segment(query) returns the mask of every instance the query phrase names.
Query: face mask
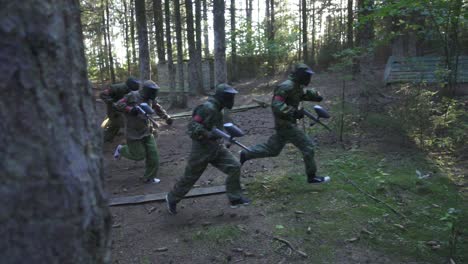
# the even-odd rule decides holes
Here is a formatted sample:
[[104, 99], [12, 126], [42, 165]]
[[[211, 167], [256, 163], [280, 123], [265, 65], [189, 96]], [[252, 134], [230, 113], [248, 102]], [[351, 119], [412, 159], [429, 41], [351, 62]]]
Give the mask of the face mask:
[[226, 108], [231, 109], [232, 109], [232, 108], [234, 104], [234, 100], [235, 94], [224, 94], [223, 97], [223, 103]]

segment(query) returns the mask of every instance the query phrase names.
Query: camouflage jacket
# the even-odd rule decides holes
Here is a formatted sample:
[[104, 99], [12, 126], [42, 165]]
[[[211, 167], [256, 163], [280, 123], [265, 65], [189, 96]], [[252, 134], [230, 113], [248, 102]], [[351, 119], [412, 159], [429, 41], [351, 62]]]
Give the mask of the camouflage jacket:
[[148, 100], [144, 100], [141, 95], [140, 91], [132, 91], [124, 96], [124, 97], [115, 103], [114, 102], [114, 107], [119, 111], [124, 113], [125, 118], [126, 132], [127, 139], [136, 140], [141, 139], [151, 134], [153, 130], [153, 124], [141, 114], [135, 115], [129, 114], [132, 108], [144, 102], [148, 103], [154, 110], [157, 115], [164, 119], [170, 118], [169, 117], [165, 110], [156, 101]]
[[221, 110], [221, 104], [216, 98], [210, 97], [207, 101], [200, 105], [195, 108], [192, 114], [192, 119], [188, 126], [188, 134], [193, 140], [201, 142], [207, 141], [207, 136], [212, 129], [216, 127], [222, 130], [223, 128], [223, 114]]
[[275, 122], [275, 128], [290, 127], [295, 124], [296, 124], [296, 120], [293, 116], [294, 111], [297, 110], [301, 101], [319, 101], [319, 93], [312, 89], [308, 89], [304, 91], [303, 86], [294, 82], [294, 79], [290, 77], [290, 78], [277, 86], [274, 91], [274, 95], [272, 99], [272, 104], [271, 104]]

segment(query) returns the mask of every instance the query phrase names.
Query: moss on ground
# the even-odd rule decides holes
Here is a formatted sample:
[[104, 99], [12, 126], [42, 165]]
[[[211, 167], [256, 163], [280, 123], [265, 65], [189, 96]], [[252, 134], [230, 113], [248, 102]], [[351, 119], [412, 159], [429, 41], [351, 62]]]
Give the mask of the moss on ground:
[[[451, 256], [457, 263], [464, 263], [468, 261], [466, 230], [468, 205], [444, 171], [420, 153], [386, 153], [357, 150], [346, 151], [331, 149], [319, 151], [321, 170], [332, 176], [332, 182], [326, 185], [314, 186], [306, 184], [304, 175], [264, 175], [248, 186], [249, 193], [257, 200], [265, 201], [267, 212], [271, 213], [273, 233], [296, 241], [304, 251], [320, 263], [335, 262], [335, 253], [342, 247], [365, 247], [391, 256], [402, 261], [420, 261], [432, 263], [446, 263]], [[378, 199], [388, 205], [374, 201], [369, 195]], [[365, 194], [352, 185], [350, 181], [356, 184]], [[397, 213], [393, 212], [388, 206], [392, 207]]]

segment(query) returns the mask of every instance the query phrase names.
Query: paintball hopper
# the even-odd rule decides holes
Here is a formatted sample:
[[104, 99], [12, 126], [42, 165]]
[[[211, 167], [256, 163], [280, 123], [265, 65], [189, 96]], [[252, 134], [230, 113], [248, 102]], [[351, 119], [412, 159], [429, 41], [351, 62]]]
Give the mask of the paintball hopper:
[[320, 106], [319, 105], [315, 105], [317, 106], [314, 106], [314, 109], [318, 116], [318, 118], [322, 118], [326, 119], [330, 118], [330, 116], [328, 112]]
[[327, 130], [332, 131], [329, 127], [320, 121], [320, 118], [326, 119], [330, 118], [330, 116], [328, 112], [325, 109], [318, 105], [314, 106], [314, 108], [317, 115], [317, 117], [315, 116], [310, 112], [305, 109], [303, 109], [303, 112], [305, 116], [306, 116], [313, 121], [310, 125], [311, 126], [315, 125], [317, 123], [321, 125], [327, 129]]
[[142, 114], [149, 115], [150, 115], [154, 114], [154, 110], [146, 103], [141, 103], [139, 106], [142, 110], [143, 111]]
[[241, 137], [245, 135], [245, 133], [239, 128], [233, 124], [231, 123], [227, 123], [223, 125], [223, 126], [226, 132], [223, 131], [217, 128], [213, 128], [212, 132], [218, 136], [226, 140], [231, 143], [235, 144], [244, 149], [248, 151], [250, 151], [250, 149], [241, 143], [236, 140], [235, 141], [235, 137]]

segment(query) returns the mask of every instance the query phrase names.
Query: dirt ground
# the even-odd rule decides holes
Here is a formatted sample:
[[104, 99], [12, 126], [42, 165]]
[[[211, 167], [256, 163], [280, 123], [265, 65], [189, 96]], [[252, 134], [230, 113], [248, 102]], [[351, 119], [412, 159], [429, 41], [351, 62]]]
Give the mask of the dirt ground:
[[[113, 224], [112, 231], [112, 263], [322, 263], [309, 259], [304, 259], [299, 254], [285, 255], [276, 249], [282, 245], [272, 241], [270, 232], [272, 212], [268, 211], [262, 202], [255, 201], [252, 205], [236, 209], [231, 209], [224, 194], [182, 200], [178, 207], [179, 213], [174, 216], [167, 214], [164, 202], [153, 202], [136, 205], [111, 207]], [[144, 162], [135, 162], [124, 159], [116, 161], [112, 158], [113, 150], [118, 143], [125, 141], [123, 135], [104, 146], [105, 174], [106, 187], [110, 198], [134, 195], [167, 192], [183, 173], [189, 152], [191, 141], [186, 134], [187, 119], [177, 119], [172, 126], [161, 125], [157, 140], [160, 156], [159, 184], [144, 184], [140, 179], [144, 172]], [[288, 145], [278, 157], [269, 159], [261, 159], [246, 163], [242, 169], [242, 184], [247, 185], [258, 175], [281, 170], [293, 174], [303, 174], [304, 167], [296, 149]], [[264, 142], [273, 132], [273, 122], [270, 108], [260, 108], [234, 114], [232, 119], [248, 134], [240, 140], [246, 145]], [[380, 253], [348, 244], [329, 245], [336, 248], [334, 259], [339, 263], [396, 263], [393, 258]], [[253, 80], [237, 85], [240, 93], [236, 100], [236, 105], [250, 104], [253, 97], [266, 101], [270, 100], [275, 81]], [[325, 98], [332, 98], [338, 94], [340, 84], [328, 75], [313, 81], [313, 85], [324, 94]], [[217, 243], [208, 243], [197, 238], [210, 230], [218, 230], [221, 234], [214, 234], [223, 237], [222, 232], [228, 232], [230, 227], [241, 230], [241, 236], [237, 239], [217, 240]], [[225, 176], [214, 168], [209, 167], [197, 183], [196, 187], [216, 186], [224, 184]], [[194, 106], [207, 98], [189, 98], [189, 108]], [[97, 106], [103, 119], [105, 115], [104, 104], [98, 102]], [[302, 241], [318, 245], [326, 245], [328, 241]], [[331, 144], [331, 140], [324, 138], [318, 138], [322, 145]], [[189, 111], [189, 109], [172, 109], [170, 113]], [[231, 150], [236, 157], [239, 149], [234, 145]], [[168, 105], [162, 97], [162, 105]], [[322, 103], [326, 108], [329, 101]], [[320, 156], [316, 160], [320, 165]]]

